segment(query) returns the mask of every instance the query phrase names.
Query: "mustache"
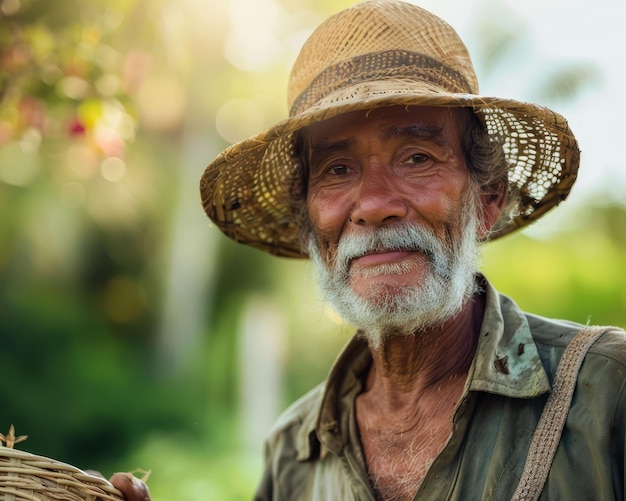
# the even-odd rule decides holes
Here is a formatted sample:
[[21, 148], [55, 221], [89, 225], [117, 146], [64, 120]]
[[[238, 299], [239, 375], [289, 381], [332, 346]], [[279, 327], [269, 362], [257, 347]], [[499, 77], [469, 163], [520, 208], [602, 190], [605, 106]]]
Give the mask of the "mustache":
[[436, 236], [432, 229], [414, 224], [403, 224], [373, 229], [364, 233], [343, 236], [337, 246], [335, 254], [335, 269], [346, 274], [352, 260], [369, 254], [399, 251], [419, 252], [425, 255], [435, 268], [444, 265], [442, 257], [448, 254], [451, 246], [446, 242]]

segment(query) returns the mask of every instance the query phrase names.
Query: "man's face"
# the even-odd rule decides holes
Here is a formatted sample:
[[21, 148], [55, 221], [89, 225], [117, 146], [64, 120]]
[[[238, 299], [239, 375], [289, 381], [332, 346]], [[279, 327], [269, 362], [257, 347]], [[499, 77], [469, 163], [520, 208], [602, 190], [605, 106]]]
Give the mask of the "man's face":
[[[307, 205], [313, 229], [311, 255], [321, 269], [323, 287], [338, 310], [349, 321], [362, 328], [379, 330], [420, 329], [455, 313], [472, 289], [477, 257], [478, 202], [471, 189], [465, 164], [455, 112], [448, 109], [419, 107], [388, 107], [365, 112], [353, 112], [309, 127], [304, 133], [310, 168]], [[437, 309], [437, 315], [429, 314], [418, 322], [395, 319], [412, 315], [416, 308]], [[390, 325], [372, 326], [372, 310], [385, 323]], [[453, 305], [441, 306], [442, 301], [452, 301]]]

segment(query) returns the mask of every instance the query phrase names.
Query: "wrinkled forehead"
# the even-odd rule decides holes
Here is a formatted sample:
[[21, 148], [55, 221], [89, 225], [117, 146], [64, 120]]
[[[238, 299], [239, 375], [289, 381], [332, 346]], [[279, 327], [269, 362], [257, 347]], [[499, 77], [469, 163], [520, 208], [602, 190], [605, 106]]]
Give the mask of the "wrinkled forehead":
[[463, 107], [389, 106], [380, 108], [352, 111], [308, 126], [297, 132], [294, 138], [294, 154], [300, 167], [296, 174], [295, 185], [307, 183], [315, 152], [343, 148], [369, 134], [376, 134], [391, 137], [419, 137], [448, 146], [462, 147], [465, 131], [470, 130], [480, 123], [472, 109]]

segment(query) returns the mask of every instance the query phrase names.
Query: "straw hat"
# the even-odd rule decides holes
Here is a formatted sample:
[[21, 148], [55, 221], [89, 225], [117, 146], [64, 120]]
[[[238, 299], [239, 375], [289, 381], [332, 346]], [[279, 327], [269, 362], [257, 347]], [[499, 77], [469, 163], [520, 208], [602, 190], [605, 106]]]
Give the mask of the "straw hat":
[[544, 107], [508, 99], [480, 96], [476, 76], [466, 48], [454, 30], [442, 20], [417, 6], [394, 0], [373, 0], [358, 4], [334, 15], [321, 24], [304, 45], [293, 67], [289, 82], [288, 97], [290, 116], [273, 127], [226, 149], [206, 169], [200, 181], [202, 203], [207, 214], [225, 234], [236, 241], [280, 256], [303, 257], [298, 228], [290, 195], [299, 162], [294, 155], [294, 133], [306, 126], [352, 111], [392, 105], [422, 105], [472, 108], [484, 124], [490, 136], [501, 143], [510, 166], [509, 183], [520, 195], [519, 209], [490, 236], [492, 240], [530, 223], [566, 198], [575, 180], [579, 162], [577, 141], [562, 116]]

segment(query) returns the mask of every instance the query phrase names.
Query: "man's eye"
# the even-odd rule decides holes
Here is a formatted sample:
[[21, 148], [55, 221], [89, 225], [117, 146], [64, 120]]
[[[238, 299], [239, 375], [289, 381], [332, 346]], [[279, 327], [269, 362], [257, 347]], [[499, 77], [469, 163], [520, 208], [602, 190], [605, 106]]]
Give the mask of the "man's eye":
[[349, 168], [345, 165], [337, 165], [333, 166], [328, 169], [328, 173], [332, 175], [339, 176], [345, 175], [349, 173]]
[[415, 154], [411, 156], [407, 159], [407, 163], [419, 164], [420, 163], [426, 162], [430, 160], [430, 158], [428, 155], [419, 153], [420, 154]]

